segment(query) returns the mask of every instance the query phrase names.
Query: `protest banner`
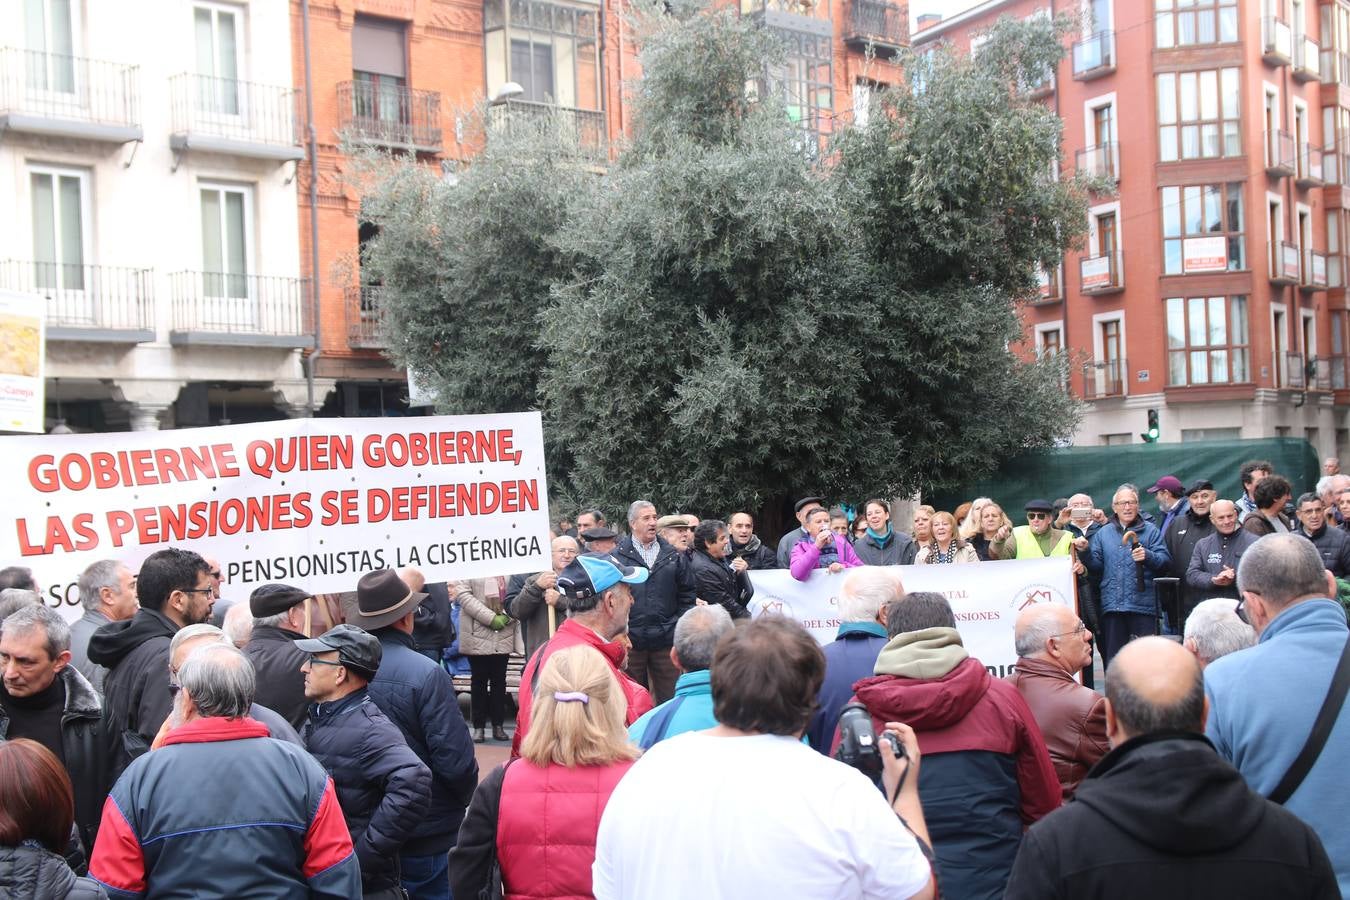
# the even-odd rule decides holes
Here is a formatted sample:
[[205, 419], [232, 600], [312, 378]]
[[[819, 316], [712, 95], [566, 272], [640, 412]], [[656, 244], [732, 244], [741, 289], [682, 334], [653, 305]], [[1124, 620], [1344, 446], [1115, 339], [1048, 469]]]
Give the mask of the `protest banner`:
[[[907, 592], [931, 591], [943, 594], [950, 601], [965, 648], [997, 677], [1008, 675], [1017, 658], [1014, 647], [1014, 623], [1021, 610], [1036, 603], [1059, 603], [1076, 609], [1075, 582], [1069, 556], [1030, 560], [993, 561], [970, 564], [899, 566], [895, 568]], [[776, 612], [799, 620], [822, 645], [834, 640], [840, 623], [837, 597], [848, 571], [832, 575], [822, 570], [813, 571], [806, 582], [797, 581], [787, 570], [757, 570], [749, 573], [756, 592], [750, 604], [753, 616]]]
[[183, 546], [220, 560], [226, 581], [225, 599], [241, 602], [259, 583], [286, 582], [314, 592], [351, 591], [362, 574], [385, 567], [416, 566], [433, 582], [549, 569], [548, 508], [540, 414], [349, 419], [310, 419], [158, 432], [0, 438], [0, 470], [10, 473], [4, 527], [0, 527], [0, 564], [31, 567], [49, 604], [73, 619], [80, 615], [75, 579], [90, 562], [116, 557], [135, 570], [147, 555], [169, 546]]

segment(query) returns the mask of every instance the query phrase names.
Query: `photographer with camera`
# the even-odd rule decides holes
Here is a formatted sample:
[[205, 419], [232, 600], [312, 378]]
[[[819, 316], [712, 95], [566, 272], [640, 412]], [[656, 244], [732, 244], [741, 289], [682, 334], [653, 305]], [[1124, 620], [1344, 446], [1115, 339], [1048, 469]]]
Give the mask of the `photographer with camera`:
[[[717, 643], [710, 676], [717, 727], [683, 734], [652, 746], [619, 783], [606, 806], [597, 836], [593, 891], [597, 900], [640, 897], [644, 900], [679, 900], [690, 897], [826, 897], [848, 900], [876, 897], [933, 898], [937, 889], [919, 841], [927, 842], [927, 830], [918, 792], [920, 751], [913, 730], [895, 721], [883, 727], [905, 751], [899, 758], [889, 740], [878, 749], [886, 798], [858, 771], [819, 754], [801, 741], [824, 675], [824, 659], [818, 644], [800, 624], [781, 616], [765, 616], [734, 629]], [[671, 845], [671, 835], [698, 837]]]

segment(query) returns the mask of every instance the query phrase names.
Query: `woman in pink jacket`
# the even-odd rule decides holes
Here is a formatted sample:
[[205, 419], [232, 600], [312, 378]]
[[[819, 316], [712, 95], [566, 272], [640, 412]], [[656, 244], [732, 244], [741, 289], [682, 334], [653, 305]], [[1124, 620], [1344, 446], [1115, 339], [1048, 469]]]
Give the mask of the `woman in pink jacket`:
[[793, 577], [800, 581], [806, 581], [813, 570], [823, 568], [835, 574], [843, 569], [864, 565], [846, 539], [830, 531], [830, 514], [826, 509], [820, 508], [812, 512], [805, 523], [809, 536], [799, 541], [793, 548], [789, 569]]

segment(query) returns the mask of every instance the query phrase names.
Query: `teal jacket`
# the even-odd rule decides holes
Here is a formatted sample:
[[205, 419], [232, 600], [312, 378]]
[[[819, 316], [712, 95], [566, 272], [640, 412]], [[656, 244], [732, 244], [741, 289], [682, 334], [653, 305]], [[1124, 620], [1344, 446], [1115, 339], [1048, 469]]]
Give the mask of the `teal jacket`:
[[678, 701], [679, 705], [660, 740], [666, 739], [685, 732], [704, 730], [718, 725], [714, 715], [709, 670], [703, 670], [681, 674], [676, 682], [675, 698], [647, 712], [629, 727], [630, 742], [640, 745], [648, 727], [654, 718], [661, 714], [664, 709]]

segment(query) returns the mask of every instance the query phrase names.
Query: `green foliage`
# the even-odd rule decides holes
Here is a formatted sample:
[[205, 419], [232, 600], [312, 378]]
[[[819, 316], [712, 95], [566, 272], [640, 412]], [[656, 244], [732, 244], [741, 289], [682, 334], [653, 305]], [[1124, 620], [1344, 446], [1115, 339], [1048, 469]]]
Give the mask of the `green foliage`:
[[1076, 424], [1077, 406], [1061, 388], [1062, 363], [1023, 364], [1008, 348], [1021, 338], [1016, 303], [1034, 292], [1037, 263], [1053, 263], [1081, 233], [1086, 212], [1082, 184], [1052, 179], [1060, 122], [1016, 89], [1062, 53], [1055, 23], [1002, 23], [974, 63], [942, 54], [922, 65], [923, 91], [903, 87], [883, 95], [865, 128], [846, 129], [829, 154], [803, 154], [803, 134], [774, 99], [747, 100], [746, 84], [761, 78], [779, 43], [734, 14], [676, 8], [671, 15], [642, 13], [644, 78], [636, 89], [633, 139], [602, 179], [539, 135], [510, 148], [493, 141], [454, 185], [408, 170], [389, 176], [369, 210], [384, 229], [370, 259], [385, 284], [400, 358], [429, 373], [447, 412], [543, 408], [553, 467], [552, 491], [618, 509], [634, 498], [711, 513], [759, 506], [806, 489], [851, 498], [935, 488], [987, 471], [1005, 455], [1066, 437]]

